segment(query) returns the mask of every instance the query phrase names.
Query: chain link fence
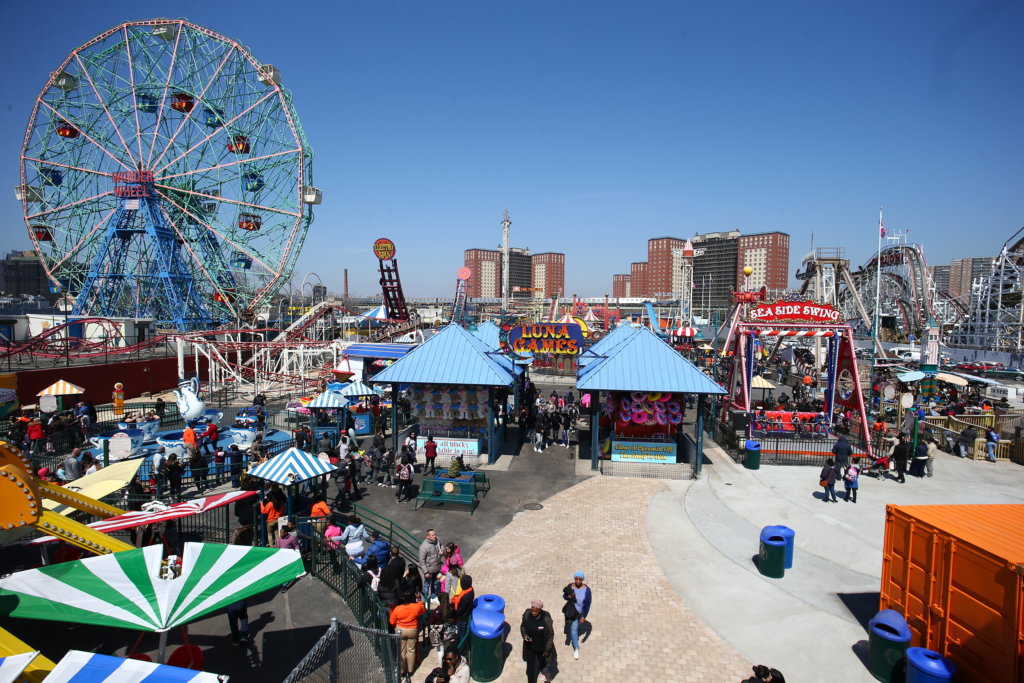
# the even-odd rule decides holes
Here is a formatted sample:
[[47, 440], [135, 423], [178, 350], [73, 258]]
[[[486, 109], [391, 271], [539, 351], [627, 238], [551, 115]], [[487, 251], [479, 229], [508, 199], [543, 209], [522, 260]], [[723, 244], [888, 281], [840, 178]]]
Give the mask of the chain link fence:
[[[398, 652], [400, 636], [376, 629], [341, 623], [334, 617], [324, 635], [285, 678], [283, 683], [398, 683], [400, 676], [398, 665]], [[393, 653], [390, 658], [379, 657], [381, 650]]]

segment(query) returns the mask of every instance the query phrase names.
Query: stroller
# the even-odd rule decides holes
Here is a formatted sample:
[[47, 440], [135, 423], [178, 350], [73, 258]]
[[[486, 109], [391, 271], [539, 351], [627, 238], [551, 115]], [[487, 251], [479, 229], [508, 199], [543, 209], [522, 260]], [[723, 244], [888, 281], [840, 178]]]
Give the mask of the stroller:
[[875, 477], [881, 480], [884, 479], [890, 468], [890, 457], [887, 453], [874, 458], [871, 464], [863, 469], [861, 473], [867, 475]]

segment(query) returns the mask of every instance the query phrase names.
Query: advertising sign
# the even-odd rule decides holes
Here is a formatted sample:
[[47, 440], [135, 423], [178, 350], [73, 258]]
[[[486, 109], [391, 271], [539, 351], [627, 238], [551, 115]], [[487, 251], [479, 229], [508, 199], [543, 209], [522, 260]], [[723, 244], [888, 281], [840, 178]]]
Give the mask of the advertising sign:
[[[465, 438], [440, 438], [433, 438], [437, 448], [437, 454], [440, 456], [477, 456], [481, 454], [482, 446], [481, 439]], [[417, 439], [416, 449], [418, 454], [423, 454], [426, 441], [426, 437], [419, 436]]]
[[508, 337], [508, 344], [513, 352], [525, 352], [555, 354], [578, 354], [582, 349], [585, 338], [580, 324], [558, 323], [524, 323], [516, 325], [509, 330]]
[[780, 301], [758, 304], [751, 309], [748, 316], [750, 322], [778, 322], [785, 323], [789, 322], [831, 324], [843, 324], [842, 313], [831, 305], [818, 303], [808, 300], [802, 301]]
[[389, 238], [379, 238], [374, 242], [373, 247], [374, 253], [380, 260], [384, 261], [393, 259], [395, 257], [396, 249], [395, 244]]
[[665, 442], [613, 441], [611, 447], [611, 461], [616, 462], [663, 463], [676, 463], [677, 447], [675, 443]]

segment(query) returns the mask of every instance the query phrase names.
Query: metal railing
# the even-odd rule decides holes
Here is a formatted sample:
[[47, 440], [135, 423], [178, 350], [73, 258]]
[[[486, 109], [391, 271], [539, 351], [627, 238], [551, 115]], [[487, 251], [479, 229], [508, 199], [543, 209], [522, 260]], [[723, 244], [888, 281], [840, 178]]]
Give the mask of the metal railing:
[[[332, 616], [330, 625], [325, 633], [289, 674], [285, 678], [283, 683], [336, 683], [340, 681], [357, 680], [368, 683], [397, 683], [400, 677], [397, 654], [400, 635], [340, 622]], [[395, 655], [388, 664], [376, 654], [382, 650], [394, 651]]]

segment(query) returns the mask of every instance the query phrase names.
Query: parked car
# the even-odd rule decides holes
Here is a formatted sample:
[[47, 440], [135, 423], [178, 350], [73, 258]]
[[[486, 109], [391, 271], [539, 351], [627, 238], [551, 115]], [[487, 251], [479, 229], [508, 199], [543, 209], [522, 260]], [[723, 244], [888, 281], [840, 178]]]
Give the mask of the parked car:
[[973, 361], [975, 362], [962, 363], [954, 367], [955, 370], [970, 373], [982, 373], [988, 371], [1000, 369], [1004, 367], [1002, 363], [987, 361]]
[[1004, 379], [1009, 380], [1024, 381], [1024, 369], [1018, 368], [996, 368], [983, 371], [983, 374], [987, 377], [995, 379]]

